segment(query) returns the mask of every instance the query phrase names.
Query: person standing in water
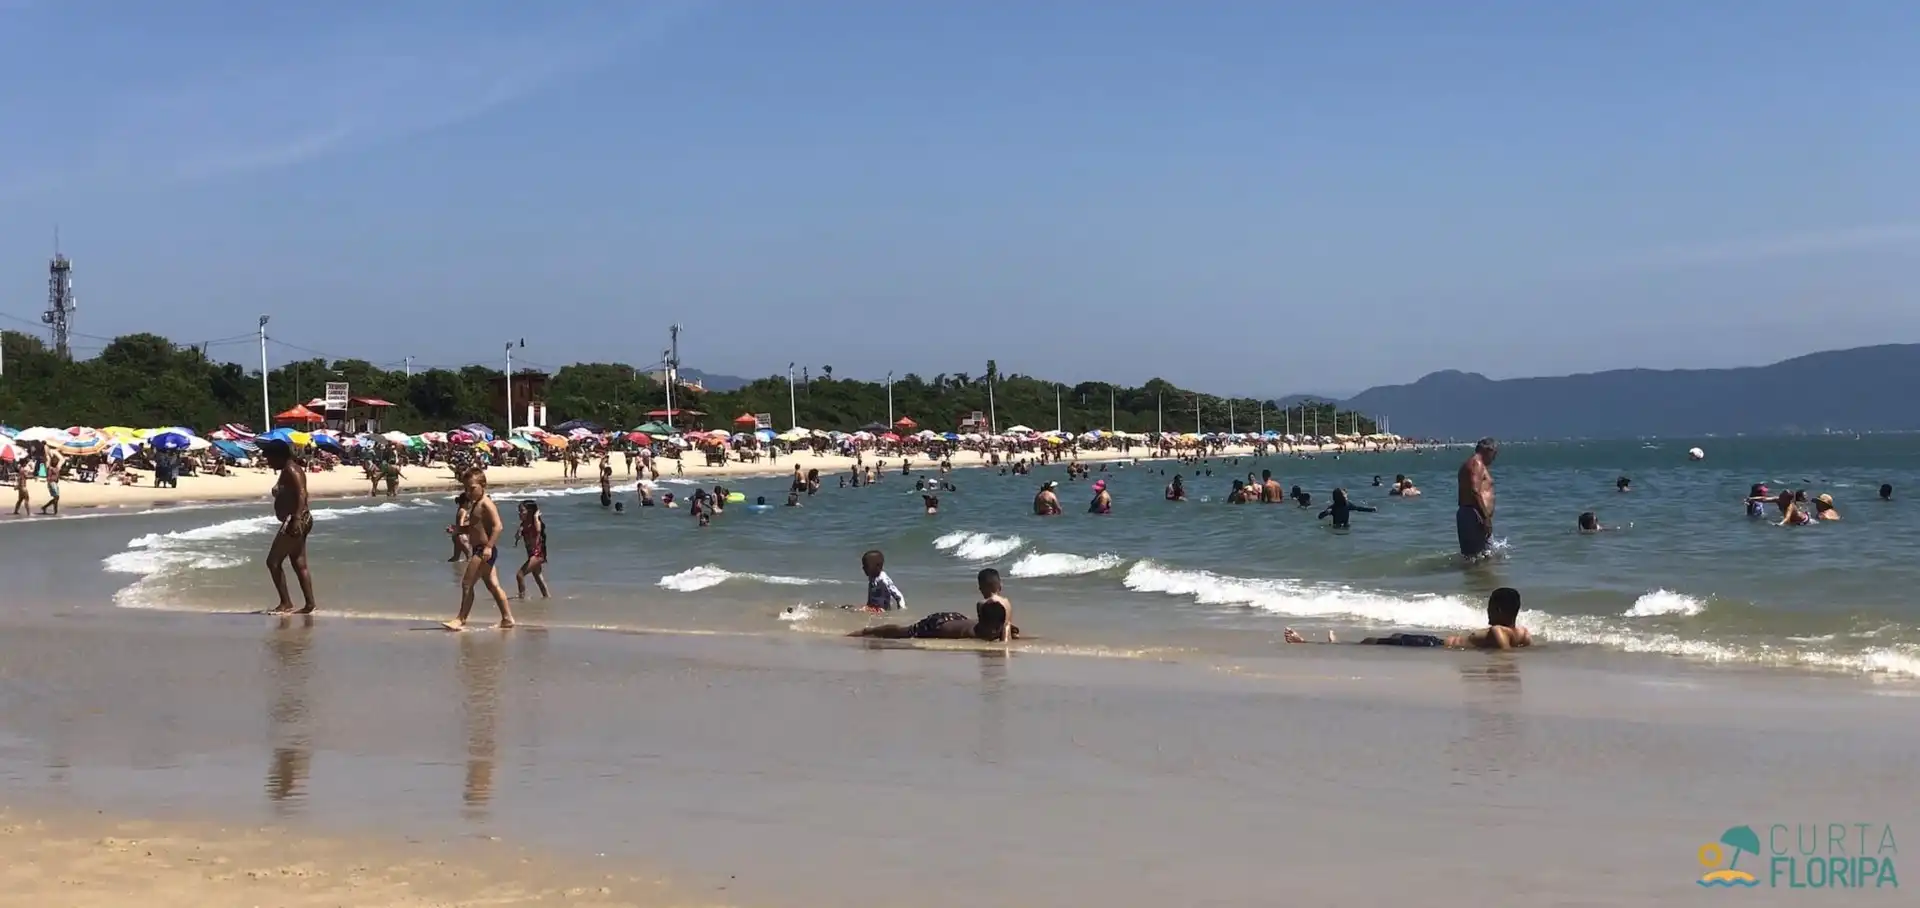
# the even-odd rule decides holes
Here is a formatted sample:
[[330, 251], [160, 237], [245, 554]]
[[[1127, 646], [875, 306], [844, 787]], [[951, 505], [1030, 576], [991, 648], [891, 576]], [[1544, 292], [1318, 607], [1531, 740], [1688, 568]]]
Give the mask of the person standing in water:
[[1063, 513], [1063, 509], [1055, 492], [1057, 484], [1054, 480], [1045, 481], [1040, 490], [1036, 495], [1033, 502], [1034, 514], [1041, 516], [1054, 516]]
[[291, 445], [284, 442], [269, 441], [261, 445], [264, 457], [278, 475], [272, 494], [275, 517], [280, 525], [268, 549], [267, 566], [279, 600], [272, 614], [289, 614], [295, 611], [287, 586], [284, 565], [290, 558], [305, 602], [299, 614], [311, 614], [316, 607], [306, 553], [312, 522], [305, 476], [293, 455]]
[[1103, 515], [1111, 514], [1112, 498], [1107, 489], [1107, 484], [1105, 480], [1096, 480], [1091, 487], [1094, 494], [1089, 506], [1089, 513]]
[[1492, 539], [1495, 504], [1494, 482], [1489, 469], [1497, 456], [1498, 443], [1491, 437], [1478, 441], [1474, 451], [1459, 468], [1456, 528], [1460, 555], [1470, 560], [1482, 558], [1489, 553]]
[[526, 579], [531, 575], [544, 599], [551, 595], [544, 579], [544, 569], [547, 559], [547, 535], [544, 520], [539, 514], [537, 502], [523, 500], [519, 506], [519, 521], [515, 539], [516, 543], [524, 547], [526, 554], [524, 563], [516, 572], [516, 598], [524, 600], [526, 596]]
[[497, 542], [503, 530], [503, 522], [494, 502], [487, 494], [485, 472], [476, 468], [466, 475], [465, 484], [470, 508], [465, 528], [471, 552], [463, 569], [461, 603], [457, 618], [442, 625], [450, 630], [462, 630], [474, 604], [476, 584], [483, 583], [493, 598], [501, 617], [498, 627], [504, 629], [515, 626], [504, 590], [499, 582], [495, 568], [498, 553]]
[[1319, 512], [1317, 519], [1333, 518], [1332, 526], [1336, 529], [1346, 529], [1350, 527], [1350, 512], [1376, 512], [1377, 508], [1351, 503], [1344, 488], [1337, 488], [1332, 491], [1331, 505]]

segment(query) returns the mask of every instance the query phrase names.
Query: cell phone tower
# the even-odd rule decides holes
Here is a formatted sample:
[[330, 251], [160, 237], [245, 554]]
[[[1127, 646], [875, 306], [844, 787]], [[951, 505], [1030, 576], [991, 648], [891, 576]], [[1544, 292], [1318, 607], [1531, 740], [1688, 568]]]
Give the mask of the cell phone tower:
[[72, 288], [72, 264], [59, 250], [59, 239], [57, 228], [55, 232], [54, 254], [49, 263], [49, 286], [48, 307], [42, 316], [42, 321], [50, 327], [56, 356], [64, 360], [71, 360], [70, 339], [71, 317], [77, 308], [77, 301]]

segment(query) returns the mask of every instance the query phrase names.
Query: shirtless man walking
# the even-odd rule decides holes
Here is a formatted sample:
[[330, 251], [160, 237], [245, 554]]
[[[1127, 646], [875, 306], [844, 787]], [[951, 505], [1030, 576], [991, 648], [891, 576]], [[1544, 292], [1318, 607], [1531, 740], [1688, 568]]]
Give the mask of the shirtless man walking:
[[501, 617], [498, 627], [504, 629], [515, 626], [506, 595], [494, 569], [498, 553], [497, 544], [504, 527], [495, 502], [487, 495], [485, 471], [474, 469], [467, 474], [464, 481], [469, 509], [464, 529], [471, 547], [463, 572], [461, 604], [457, 618], [442, 625], [449, 630], [462, 630], [473, 606], [475, 597], [475, 585], [483, 582], [495, 602]]
[[1491, 437], [1480, 440], [1458, 471], [1458, 505], [1456, 515], [1456, 527], [1460, 554], [1466, 559], [1475, 560], [1486, 556], [1491, 545], [1495, 504], [1494, 482], [1489, 469], [1497, 455], [1498, 443]]

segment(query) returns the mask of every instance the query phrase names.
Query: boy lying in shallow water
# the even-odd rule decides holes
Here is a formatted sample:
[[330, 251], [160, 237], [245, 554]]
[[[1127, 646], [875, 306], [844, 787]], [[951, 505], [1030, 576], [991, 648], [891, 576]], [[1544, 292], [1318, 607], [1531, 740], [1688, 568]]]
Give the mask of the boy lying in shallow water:
[[[1531, 645], [1530, 632], [1516, 623], [1521, 607], [1521, 596], [1516, 589], [1504, 587], [1496, 590], [1490, 595], [1487, 606], [1488, 627], [1467, 634], [1448, 636], [1396, 633], [1383, 637], [1368, 637], [1359, 642], [1364, 645], [1465, 648], [1506, 650]], [[1282, 638], [1288, 643], [1310, 643], [1292, 628], [1287, 628]], [[1338, 643], [1329, 630], [1325, 643]]]
[[1020, 637], [1019, 628], [1011, 623], [1011, 604], [1002, 591], [1002, 581], [997, 570], [989, 568], [980, 571], [977, 578], [981, 599], [976, 605], [977, 618], [954, 612], [943, 612], [932, 614], [911, 625], [886, 624], [866, 628], [848, 635], [856, 637], [946, 639], [976, 639], [995, 642], [1007, 642]]

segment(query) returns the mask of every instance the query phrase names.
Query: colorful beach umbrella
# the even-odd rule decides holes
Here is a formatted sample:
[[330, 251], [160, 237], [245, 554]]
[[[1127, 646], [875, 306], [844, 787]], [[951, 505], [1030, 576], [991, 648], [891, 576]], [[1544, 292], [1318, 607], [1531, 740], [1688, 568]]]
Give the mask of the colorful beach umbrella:
[[112, 442], [105, 453], [110, 461], [120, 461], [130, 458], [139, 452], [139, 447], [136, 443], [124, 441]]
[[4, 435], [0, 435], [0, 462], [15, 462], [26, 457], [25, 451], [15, 444], [11, 439]]
[[86, 456], [101, 453], [112, 443], [104, 436], [86, 429], [86, 434], [66, 434], [56, 441], [49, 443], [49, 446], [64, 454], [72, 456]]

